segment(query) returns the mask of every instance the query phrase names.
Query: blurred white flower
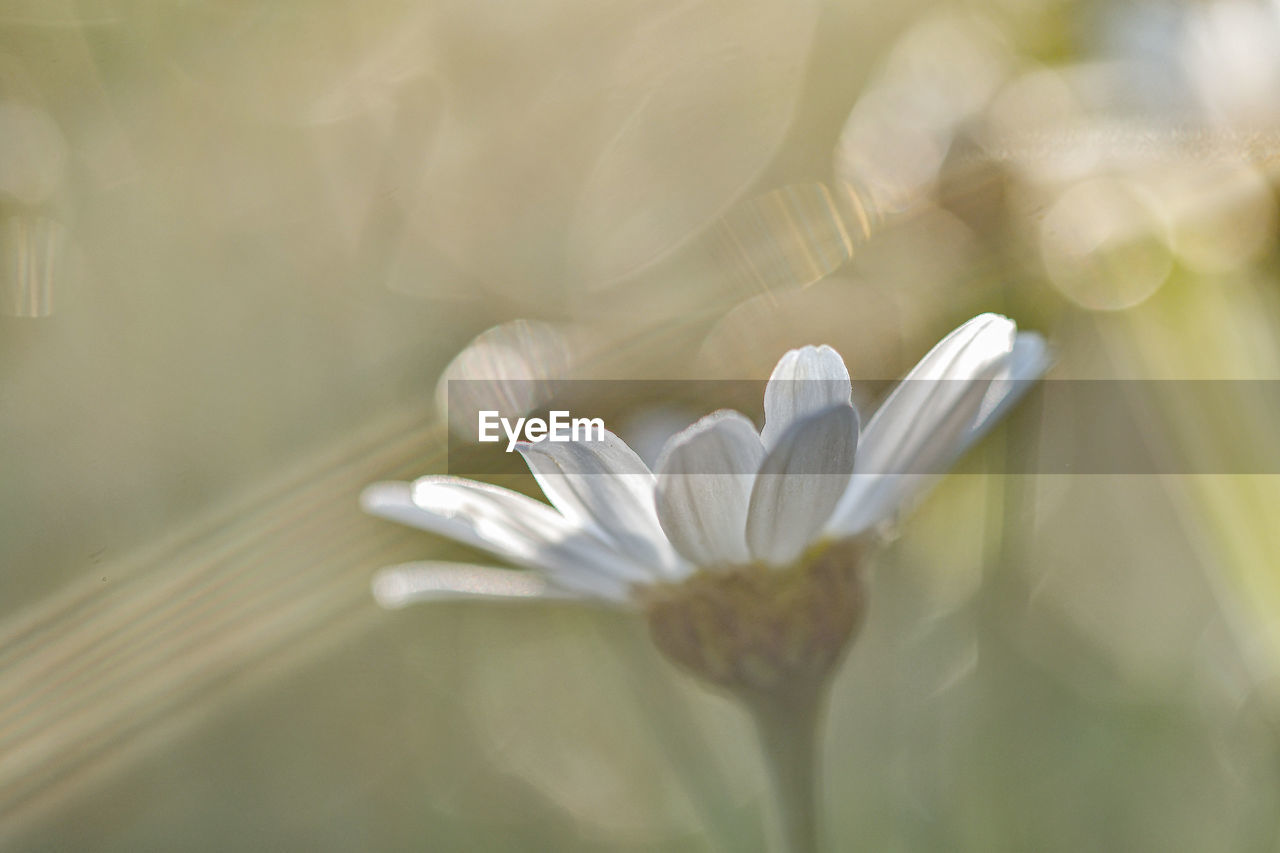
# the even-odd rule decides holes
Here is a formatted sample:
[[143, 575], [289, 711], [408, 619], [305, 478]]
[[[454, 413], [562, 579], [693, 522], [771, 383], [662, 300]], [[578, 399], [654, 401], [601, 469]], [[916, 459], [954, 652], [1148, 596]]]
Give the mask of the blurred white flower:
[[383, 482], [367, 487], [360, 500], [368, 512], [476, 547], [533, 573], [455, 563], [412, 563], [383, 570], [374, 581], [374, 593], [383, 606], [398, 607], [414, 601], [466, 597], [497, 599], [575, 598], [626, 606], [642, 606], [650, 588], [673, 588], [696, 576], [729, 577], [753, 568], [785, 569], [809, 561], [831, 544], [853, 540], [887, 520], [991, 426], [1047, 366], [1046, 346], [1038, 334], [1018, 332], [1013, 320], [987, 313], [960, 326], [932, 349], [890, 395], [863, 430], [850, 399], [851, 380], [839, 353], [827, 346], [800, 348], [782, 356], [765, 390], [765, 427], [759, 432], [745, 415], [726, 410], [710, 414], [669, 439], [654, 470], [611, 432], [604, 441], [526, 444], [520, 450], [551, 505], [510, 490], [457, 477], [429, 476], [413, 482]]
[[855, 188], [869, 206], [880, 212], [899, 212], [913, 208], [932, 193], [944, 162], [961, 127], [984, 108], [1008, 74], [1014, 58], [998, 29], [982, 17], [943, 9], [914, 26], [895, 43], [880, 73], [858, 100], [841, 131], [835, 154], [835, 174], [844, 185]]
[[1280, 93], [1280, 9], [1274, 4], [1249, 0], [1222, 0], [1190, 7], [1182, 36], [1182, 64], [1206, 115], [1218, 123], [1252, 126], [1274, 123], [1280, 116], [1277, 98]]

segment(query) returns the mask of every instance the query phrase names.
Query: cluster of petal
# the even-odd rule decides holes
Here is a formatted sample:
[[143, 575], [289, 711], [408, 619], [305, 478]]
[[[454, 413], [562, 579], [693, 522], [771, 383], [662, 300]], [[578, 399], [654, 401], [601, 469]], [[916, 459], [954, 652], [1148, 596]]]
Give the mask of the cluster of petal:
[[460, 478], [430, 475], [411, 483], [374, 483], [361, 496], [369, 513], [445, 536], [537, 573], [537, 581], [516, 582], [510, 570], [459, 564], [408, 564], [383, 571], [374, 582], [381, 603], [395, 607], [411, 601], [477, 596], [516, 600], [547, 597], [584, 598], [620, 604], [633, 602], [636, 587], [680, 581], [697, 571], [728, 571], [748, 563], [787, 567], [817, 541], [855, 538], [890, 518], [990, 427], [1047, 367], [1046, 344], [1005, 317], [984, 313], [953, 331], [925, 356], [862, 429], [851, 399], [851, 379], [839, 354], [829, 346], [805, 347], [784, 354], [766, 386], [764, 430], [736, 411], [718, 411], [670, 438], [653, 471], [619, 438], [608, 432], [604, 441], [530, 444], [519, 447], [550, 505], [510, 490]]

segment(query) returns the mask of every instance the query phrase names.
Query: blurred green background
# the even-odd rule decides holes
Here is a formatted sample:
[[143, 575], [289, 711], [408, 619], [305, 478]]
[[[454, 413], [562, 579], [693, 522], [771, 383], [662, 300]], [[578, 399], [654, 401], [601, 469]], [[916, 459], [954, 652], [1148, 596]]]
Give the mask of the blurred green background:
[[[466, 552], [360, 514], [355, 497], [366, 482], [443, 470], [448, 423], [438, 404], [442, 379], [589, 378], [763, 378], [787, 347], [826, 341], [841, 351], [857, 380], [899, 377], [941, 334], [981, 310], [1001, 310], [1053, 341], [1060, 379], [1280, 379], [1276, 190], [1280, 132], [1280, 6], [1250, 0], [871, 4], [852, 0], [128, 2], [116, 0], [0, 0], [0, 843], [18, 850], [764, 850], [768, 815], [763, 774], [746, 718], [659, 660], [635, 618], [565, 606], [458, 605], [380, 612], [368, 592], [372, 571], [391, 562]], [[877, 563], [869, 624], [839, 677], [824, 744], [826, 833], [832, 850], [1269, 851], [1280, 845], [1280, 483], [1264, 475], [1020, 475], [1053, 417], [1032, 398], [969, 462], [930, 496]], [[1201, 470], [1232, 470], [1223, 428], [1254, 455], [1280, 452], [1272, 411], [1245, 398], [1212, 413], [1133, 404], [1154, 455]], [[650, 448], [692, 413], [660, 408], [611, 412], [610, 425]]]

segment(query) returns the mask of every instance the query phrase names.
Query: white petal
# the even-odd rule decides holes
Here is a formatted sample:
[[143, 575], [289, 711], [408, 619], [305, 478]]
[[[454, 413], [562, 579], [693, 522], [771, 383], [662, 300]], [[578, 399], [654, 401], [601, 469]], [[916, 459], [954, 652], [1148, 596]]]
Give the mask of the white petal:
[[1016, 337], [1012, 351], [1003, 370], [991, 384], [964, 446], [971, 445], [1004, 416], [1008, 411], [1030, 388], [1050, 366], [1051, 359], [1047, 344], [1041, 336], [1034, 332], [1019, 332]]
[[824, 533], [835, 538], [854, 536], [891, 520], [916, 496], [923, 494], [939, 477], [934, 474], [860, 474], [855, 472], [849, 481], [848, 488], [828, 521]]
[[946, 452], [964, 432], [978, 412], [991, 382], [1005, 367], [1015, 339], [1016, 326], [1006, 318], [987, 313], [970, 321], [946, 337], [909, 373], [875, 414], [864, 433], [856, 469], [860, 473], [934, 473], [930, 466], [922, 463], [922, 457], [946, 456]]
[[460, 563], [438, 562], [414, 562], [384, 568], [375, 574], [371, 587], [375, 599], [383, 608], [396, 609], [418, 602], [470, 599], [506, 601], [555, 600], [575, 600], [581, 596], [556, 588], [538, 573]]
[[385, 481], [371, 484], [363, 490], [360, 496], [360, 505], [365, 512], [394, 522], [439, 534], [475, 547], [477, 543], [468, 537], [468, 531], [460, 526], [457, 534], [442, 529], [444, 521], [434, 514], [428, 513], [415, 505], [412, 499], [412, 483], [400, 481]]
[[775, 565], [786, 565], [796, 560], [828, 519], [848, 485], [854, 464], [858, 433], [858, 422], [855, 410], [847, 402], [799, 421], [784, 433], [765, 459], [755, 481], [749, 506], [746, 528], [747, 545], [756, 559]]
[[907, 497], [932, 480], [964, 447], [993, 379], [1006, 367], [1014, 345], [1016, 325], [1005, 317], [986, 313], [965, 323], [937, 344], [894, 390], [864, 430], [850, 486], [829, 521], [827, 530], [837, 535], [853, 535], [890, 516]]
[[777, 364], [766, 387], [764, 398], [765, 424], [761, 437], [766, 448], [772, 448], [790, 426], [800, 420], [825, 410], [838, 403], [850, 403], [851, 389], [850, 377], [841, 356], [828, 345], [808, 346], [787, 352]]
[[745, 537], [745, 523], [754, 475], [764, 457], [764, 448], [752, 422], [738, 412], [720, 411], [703, 418], [671, 439], [658, 464], [656, 508], [662, 528], [678, 552], [697, 565], [706, 567], [745, 563], [749, 558]]
[[577, 526], [545, 504], [510, 490], [460, 478], [431, 476], [409, 483], [376, 483], [361, 493], [362, 506], [370, 513], [432, 532], [486, 551], [520, 566], [543, 571], [551, 581], [565, 588], [603, 598], [625, 600], [630, 584], [654, 581], [652, 573]]
[[655, 479], [647, 465], [616, 434], [606, 431], [602, 441], [587, 441], [524, 443], [517, 445], [546, 496], [565, 517], [594, 532], [626, 554], [669, 577], [682, 575], [683, 561], [670, 545], [658, 521], [654, 503]]

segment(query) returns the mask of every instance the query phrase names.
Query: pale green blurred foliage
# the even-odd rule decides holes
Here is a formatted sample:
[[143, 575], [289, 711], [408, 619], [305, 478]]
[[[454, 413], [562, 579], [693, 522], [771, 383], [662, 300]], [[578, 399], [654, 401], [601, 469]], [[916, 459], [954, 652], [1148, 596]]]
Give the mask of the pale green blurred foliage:
[[[467, 553], [358, 515], [355, 491], [375, 476], [420, 474], [443, 466], [442, 378], [762, 378], [787, 347], [825, 342], [841, 350], [857, 378], [897, 377], [943, 332], [980, 310], [1002, 310], [1054, 341], [1058, 378], [1280, 378], [1275, 184], [1280, 16], [1262, 2], [871, 4], [846, 0], [145, 2], [124, 0], [0, 0], [0, 757], [0, 840], [22, 849], [763, 850], [763, 776], [745, 718], [659, 660], [634, 619], [573, 609], [462, 605], [380, 613], [366, 590], [371, 570], [394, 560]], [[826, 827], [834, 850], [1271, 850], [1278, 844], [1280, 601], [1279, 487], [1272, 476], [1002, 476], [1028, 457], [1046, 415], [1033, 398], [971, 458], [922, 505], [876, 568], [870, 622], [837, 682], [826, 745]], [[1153, 448], [1201, 461], [1215, 427], [1276, 451], [1274, 413], [1245, 400], [1216, 412], [1144, 411]], [[616, 412], [619, 422], [678, 425], [688, 411]]]

